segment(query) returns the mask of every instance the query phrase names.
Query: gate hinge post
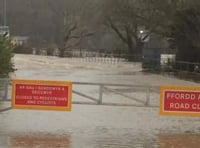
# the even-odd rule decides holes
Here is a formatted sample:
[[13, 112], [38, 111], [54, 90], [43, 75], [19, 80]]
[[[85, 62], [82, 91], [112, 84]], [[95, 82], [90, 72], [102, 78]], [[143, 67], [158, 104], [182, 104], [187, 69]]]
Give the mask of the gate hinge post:
[[99, 100], [98, 104], [101, 105], [103, 100], [103, 85], [101, 83], [99, 90]]

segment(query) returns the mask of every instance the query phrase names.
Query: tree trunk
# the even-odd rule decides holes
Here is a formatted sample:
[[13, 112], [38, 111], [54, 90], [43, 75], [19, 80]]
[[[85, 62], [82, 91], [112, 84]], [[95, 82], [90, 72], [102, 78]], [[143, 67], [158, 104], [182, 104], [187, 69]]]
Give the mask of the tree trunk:
[[143, 46], [144, 45], [142, 41], [141, 40], [137, 38], [136, 40], [135, 38], [135, 44], [132, 38], [130, 37], [129, 36], [127, 44], [128, 46], [129, 51], [128, 55], [129, 54], [127, 58], [128, 58], [129, 61], [136, 61], [138, 60], [138, 56], [140, 56], [142, 52]]

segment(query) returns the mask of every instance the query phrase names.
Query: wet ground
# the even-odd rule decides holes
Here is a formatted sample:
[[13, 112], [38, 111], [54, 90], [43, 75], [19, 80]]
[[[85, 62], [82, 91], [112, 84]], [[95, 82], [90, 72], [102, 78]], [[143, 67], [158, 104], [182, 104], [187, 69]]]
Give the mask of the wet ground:
[[[198, 148], [200, 144], [200, 118], [185, 117], [159, 116], [159, 108], [135, 107], [125, 107], [86, 105], [72, 105], [72, 112], [39, 111], [27, 110], [10, 110], [0, 114], [0, 148], [73, 148], [154, 148]], [[65, 80], [84, 82], [102, 82], [130, 84], [153, 85], [176, 85], [199, 86], [198, 83], [182, 80], [161, 75], [147, 74], [141, 73], [140, 63], [132, 64], [111, 65], [68, 60], [51, 57], [44, 57], [17, 55], [15, 59], [17, 70], [15, 76], [16, 78], [25, 79]], [[105, 99], [112, 99], [112, 101], [119, 98], [108, 93]], [[159, 104], [159, 95], [155, 95], [153, 99]], [[95, 91], [89, 89], [85, 92], [95, 95]], [[0, 106], [10, 106], [8, 102]], [[84, 90], [87, 88], [79, 88]], [[139, 93], [135, 95], [141, 96]]]

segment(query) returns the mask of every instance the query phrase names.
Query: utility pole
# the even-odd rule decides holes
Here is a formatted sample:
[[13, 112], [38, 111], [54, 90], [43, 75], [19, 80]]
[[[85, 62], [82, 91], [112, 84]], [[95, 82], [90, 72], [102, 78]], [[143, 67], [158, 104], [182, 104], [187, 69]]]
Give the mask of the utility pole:
[[4, 8], [3, 11], [4, 9], [4, 20], [3, 18], [4, 22], [3, 25], [6, 26], [7, 24], [7, 0], [4, 0], [4, 6], [3, 4]]
[[2, 4], [1, 2], [2, 6], [2, 9], [1, 7], [2, 13], [2, 21], [0, 25], [0, 36], [5, 37], [9, 37], [10, 35], [9, 31], [9, 27], [7, 25], [7, 0], [2, 0]]

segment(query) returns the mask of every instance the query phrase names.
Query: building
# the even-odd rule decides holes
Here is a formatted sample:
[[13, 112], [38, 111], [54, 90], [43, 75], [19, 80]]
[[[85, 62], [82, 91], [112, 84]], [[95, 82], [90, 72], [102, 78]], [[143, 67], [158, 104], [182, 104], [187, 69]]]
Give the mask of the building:
[[152, 36], [151, 34], [149, 41], [144, 44], [144, 46], [142, 54], [143, 54], [142, 65], [143, 69], [158, 69], [166, 67], [169, 63], [175, 62], [175, 55], [176, 55], [174, 50], [170, 49], [168, 40], [165, 38], [164, 38], [161, 36], [153, 34]]
[[22, 45], [28, 42], [29, 37], [25, 36], [13, 36], [11, 40], [11, 43], [14, 45]]

